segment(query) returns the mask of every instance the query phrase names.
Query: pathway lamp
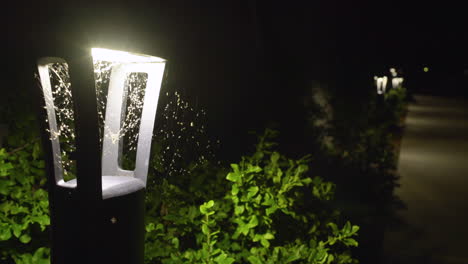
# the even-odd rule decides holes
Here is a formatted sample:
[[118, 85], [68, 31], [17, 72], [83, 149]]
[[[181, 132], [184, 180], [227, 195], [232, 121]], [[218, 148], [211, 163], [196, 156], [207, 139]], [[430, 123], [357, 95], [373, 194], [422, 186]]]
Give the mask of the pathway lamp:
[[[49, 189], [49, 199], [51, 212], [52, 250], [52, 264], [99, 263], [143, 264], [144, 258], [144, 191], [146, 186], [153, 130], [159, 94], [165, 67], [165, 60], [157, 57], [127, 52], [98, 48], [86, 49], [52, 49], [36, 54], [37, 62], [35, 67], [39, 78], [37, 80], [42, 116], [42, 135]], [[67, 167], [71, 162], [75, 167], [73, 174]], [[65, 146], [66, 140], [73, 141], [73, 146]], [[70, 155], [63, 155], [66, 148], [70, 151]], [[70, 174], [75, 177], [67, 179]], [[66, 98], [58, 97], [66, 94]]]
[[392, 88], [395, 89], [401, 88], [404, 80], [402, 77], [395, 77], [393, 78], [392, 79]]
[[387, 85], [388, 80], [387, 76], [379, 77], [375, 76], [374, 78], [376, 87], [377, 89], [377, 93], [380, 95], [385, 93]]

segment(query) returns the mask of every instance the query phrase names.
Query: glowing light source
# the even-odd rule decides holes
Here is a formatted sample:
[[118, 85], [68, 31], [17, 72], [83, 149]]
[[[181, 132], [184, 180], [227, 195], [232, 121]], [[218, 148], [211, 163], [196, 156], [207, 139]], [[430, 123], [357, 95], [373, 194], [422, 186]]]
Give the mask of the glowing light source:
[[392, 88], [397, 89], [397, 88], [401, 88], [404, 80], [404, 78], [400, 77], [394, 77], [396, 78], [392, 78]]
[[[106, 61], [112, 63], [110, 73], [104, 122], [102, 168], [102, 175], [111, 177], [120, 176], [126, 176], [136, 180], [137, 187], [146, 186], [151, 143], [154, 123], [161, 84], [165, 66], [165, 60], [158, 57], [113, 50], [97, 48], [93, 48], [91, 52], [94, 61]], [[127, 170], [122, 168], [120, 162], [122, 154], [121, 142], [128, 129], [136, 128], [138, 123], [140, 123], [137, 133], [130, 141], [137, 144], [133, 147], [136, 151], [135, 170]], [[122, 190], [106, 192], [103, 188], [103, 197], [108, 198], [118, 195], [122, 195]], [[129, 82], [128, 78], [132, 77], [131, 73], [145, 73], [140, 81], [138, 75], [134, 76], [135, 82]], [[130, 105], [126, 106], [127, 96], [130, 101]], [[103, 177], [103, 187], [106, 183]], [[131, 187], [127, 191], [133, 191]], [[144, 96], [139, 98], [139, 94]], [[140, 112], [139, 116], [134, 116]]]
[[91, 50], [92, 56], [94, 60], [125, 63], [125, 62], [129, 63], [146, 62], [165, 62], [165, 60], [161, 58], [147, 55], [136, 54], [127, 52], [107, 49], [99, 48], [92, 48]]
[[428, 72], [429, 70], [429, 68], [428, 67], [424, 67], [423, 70], [424, 72]]
[[[35, 75], [39, 79], [36, 85], [42, 92], [40, 100], [46, 111], [42, 114], [45, 122], [42, 137], [46, 147], [49, 189], [56, 195], [48, 195], [51, 206], [51, 221], [54, 240], [51, 259], [56, 262], [88, 263], [90, 257], [95, 260], [102, 260], [106, 263], [122, 263], [143, 264], [144, 248], [144, 192], [146, 185], [157, 105], [165, 69], [165, 60], [158, 57], [99, 48], [86, 49], [84, 54], [81, 48], [63, 49], [54, 45], [41, 52], [64, 52], [63, 58], [53, 57], [40, 57], [36, 63], [37, 69]], [[73, 241], [72, 247], [67, 241]]]
[[380, 94], [384, 94], [386, 90], [388, 78], [387, 76], [379, 77], [375, 76], [374, 78], [377, 89], [377, 93]]
[[[102, 194], [104, 199], [125, 195], [146, 186], [150, 151], [153, 129], [159, 95], [165, 67], [165, 60], [158, 57], [100, 48], [92, 48], [91, 53], [94, 63], [95, 82], [98, 105], [98, 116], [101, 116], [103, 124], [102, 146]], [[38, 70], [47, 110], [50, 137], [54, 159], [55, 181], [58, 186], [69, 188], [77, 188], [77, 178], [67, 180], [67, 171], [74, 166], [61, 156], [67, 156], [64, 150], [69, 148], [73, 151], [75, 147], [71, 140], [75, 137], [74, 132], [70, 128], [69, 124], [73, 123], [73, 113], [71, 85], [68, 73], [68, 65], [66, 61], [60, 58], [41, 58], [38, 62]], [[121, 165], [124, 137], [129, 134], [127, 145], [136, 152], [135, 168], [131, 170], [122, 169]], [[103, 83], [107, 84], [104, 90]], [[99, 97], [104, 94], [103, 98]]]
[[390, 72], [392, 76], [392, 77], [396, 77], [397, 76], [397, 72], [395, 68], [390, 68]]

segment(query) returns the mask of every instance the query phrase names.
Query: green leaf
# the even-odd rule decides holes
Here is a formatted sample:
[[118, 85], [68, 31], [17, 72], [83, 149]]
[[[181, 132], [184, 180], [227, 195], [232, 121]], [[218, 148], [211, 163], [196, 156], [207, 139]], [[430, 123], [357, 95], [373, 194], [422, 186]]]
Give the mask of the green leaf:
[[256, 195], [258, 193], [259, 189], [259, 187], [257, 186], [253, 186], [249, 188], [248, 191], [247, 198], [249, 198], [249, 199]]
[[24, 234], [19, 238], [20, 242], [21, 242], [25, 244], [30, 242], [31, 241], [31, 237], [27, 234]]
[[20, 237], [21, 233], [22, 229], [23, 231], [23, 226], [19, 224], [12, 224], [11, 227], [13, 231], [13, 235], [18, 238]]
[[300, 259], [300, 255], [296, 254], [292, 254], [289, 252], [288, 251], [289, 257], [288, 255], [285, 261], [285, 263], [290, 263], [295, 261], [299, 259]]
[[155, 226], [154, 223], [151, 223], [147, 224], [145, 228], [146, 230], [146, 232], [150, 232], [154, 230], [155, 230]]
[[173, 237], [175, 238], [172, 238], [171, 242], [174, 246], [175, 248], [179, 248], [179, 239], [177, 237]]
[[281, 182], [281, 179], [283, 175], [283, 170], [282, 172], [281, 168], [277, 168], [277, 170], [276, 174], [273, 178], [273, 183], [277, 184]]
[[303, 173], [307, 171], [308, 169], [308, 165], [304, 164], [300, 164], [298, 167], [298, 173]]
[[310, 185], [308, 184], [312, 183], [312, 179], [308, 177], [309, 178], [302, 179], [302, 183], [306, 185]]
[[208, 235], [210, 233], [209, 228], [206, 224], [203, 224], [202, 227], [202, 232], [204, 235]]
[[8, 240], [10, 239], [12, 235], [11, 230], [7, 225], [2, 225], [0, 229], [0, 241]]
[[259, 194], [252, 200], [257, 204], [261, 204], [262, 196], [263, 195]]
[[269, 233], [265, 233], [263, 236], [264, 239], [270, 240], [275, 238], [273, 234]]
[[258, 224], [258, 219], [256, 215], [253, 215], [250, 220], [248, 224], [249, 228], [252, 228], [257, 226]]
[[261, 239], [260, 241], [263, 247], [264, 245], [265, 248], [269, 248], [270, 244], [270, 242], [269, 241], [265, 239]]
[[240, 174], [235, 172], [230, 172], [226, 177], [226, 179], [232, 182], [238, 182], [241, 178]]
[[221, 264], [232, 264], [235, 260], [234, 258], [228, 257], [229, 256], [225, 253], [221, 253], [221, 254], [217, 256], [214, 260], [216, 263]]
[[358, 247], [356, 246], [358, 246], [358, 242], [355, 239], [351, 238], [347, 238], [343, 240], [343, 243], [348, 246]]
[[331, 222], [326, 225], [332, 228], [333, 235], [334, 233], [335, 235], [338, 234], [339, 231], [337, 225], [334, 223]]
[[37, 249], [32, 257], [32, 264], [50, 264], [50, 249], [43, 247]]
[[232, 164], [230, 165], [233, 170], [235, 173], [239, 173], [239, 165], [237, 164]]
[[246, 259], [252, 264], [262, 264], [262, 262], [257, 256], [251, 255]]
[[240, 234], [247, 235], [250, 229], [249, 225], [245, 223], [242, 219], [238, 218], [237, 218], [233, 220], [238, 226], [235, 232], [232, 237], [234, 238], [232, 239], [237, 239], [237, 238]]
[[12, 181], [8, 180], [0, 180], [0, 194], [5, 195], [6, 195], [10, 194], [11, 190], [10, 191], [10, 186], [12, 186], [16, 184]]
[[3, 161], [0, 161], [0, 177], [5, 177], [9, 175], [9, 171], [14, 168], [12, 164], [7, 162], [8, 163], [3, 163]]
[[245, 172], [250, 173], [258, 173], [262, 171], [262, 168], [258, 166], [253, 166], [250, 164], [249, 163], [247, 171]]
[[280, 154], [277, 152], [273, 152], [270, 158], [271, 162], [274, 164], [276, 164], [280, 157]]
[[352, 229], [351, 225], [349, 221], [348, 220], [345, 224], [344, 228], [343, 229], [344, 234], [346, 235], [350, 235]]
[[256, 242], [260, 240], [260, 238], [261, 240], [263, 236], [260, 234], [255, 234], [253, 238], [253, 242]]
[[27, 207], [20, 206], [16, 205], [15, 205], [11, 207], [10, 213], [16, 215], [14, 214], [25, 213], [29, 213], [29, 211]]
[[231, 194], [233, 195], [237, 195], [239, 191], [238, 185], [237, 184], [233, 184], [231, 190]]
[[272, 206], [266, 209], [265, 212], [267, 216], [272, 214], [279, 208], [275, 205], [273, 206]]
[[206, 207], [208, 208], [212, 208], [214, 206], [214, 202], [215, 201], [211, 200], [207, 203]]
[[239, 206], [235, 206], [235, 215], [239, 215], [243, 213], [245, 209], [243, 205], [237, 205]]
[[201, 205], [200, 205], [199, 209], [201, 213], [205, 215], [208, 214], [209, 214], [208, 209], [213, 207], [214, 205], [214, 201], [212, 200], [208, 201], [210, 202], [206, 202]]
[[205, 204], [201, 204], [203, 205], [200, 205], [199, 209], [202, 214], [207, 214], [207, 210]]
[[321, 248], [320, 248], [317, 253], [315, 257], [315, 260], [319, 262], [319, 263], [323, 263], [325, 262], [328, 255], [328, 254], [325, 249]]

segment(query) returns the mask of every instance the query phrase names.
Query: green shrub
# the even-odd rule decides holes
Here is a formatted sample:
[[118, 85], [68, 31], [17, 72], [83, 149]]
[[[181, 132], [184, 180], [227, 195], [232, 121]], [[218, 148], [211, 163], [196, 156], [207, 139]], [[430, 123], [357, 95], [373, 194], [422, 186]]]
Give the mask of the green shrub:
[[35, 264], [44, 264], [49, 263], [49, 251], [47, 247], [48, 237], [46, 230], [50, 224], [48, 197], [45, 187], [46, 180], [41, 150], [33, 117], [29, 115], [22, 116], [16, 112], [18, 118], [10, 124], [10, 133], [5, 143], [5, 148], [0, 149], [0, 263]]
[[[307, 175], [309, 156], [298, 160], [289, 159], [271, 149], [275, 144], [270, 141], [275, 132], [268, 130], [260, 139], [254, 155], [243, 157], [239, 163], [231, 164], [231, 170], [226, 177], [226, 193], [219, 197], [208, 191], [204, 194], [208, 200], [197, 209], [195, 204], [189, 204], [185, 201], [175, 202], [174, 196], [170, 197], [172, 207], [162, 209], [163, 214], [158, 218], [150, 218], [147, 224], [147, 263], [293, 263], [357, 263], [351, 257], [347, 249], [359, 245], [354, 238], [359, 228], [347, 222], [339, 226], [338, 212], [327, 208], [327, 202], [333, 198], [334, 184], [324, 181], [318, 177], [312, 178]], [[165, 189], [173, 189], [174, 195], [184, 195], [182, 189], [164, 181]]]
[[[397, 161], [398, 157], [398, 142], [402, 134], [401, 123], [405, 114], [407, 101], [405, 88], [390, 89], [384, 96], [376, 94], [374, 89], [370, 89], [363, 96], [354, 96], [352, 101], [343, 94], [337, 92], [331, 96], [332, 107], [334, 115], [329, 129], [324, 132], [329, 136], [331, 144], [321, 144], [325, 147], [318, 151], [314, 161], [319, 164], [318, 168], [325, 179], [335, 182], [337, 186], [336, 205], [346, 217], [362, 228], [359, 241], [361, 246], [353, 250], [353, 254], [362, 263], [378, 263], [382, 252], [384, 229], [397, 220], [396, 209], [401, 208], [403, 205], [400, 199], [394, 195], [394, 190], [398, 185]], [[320, 128], [310, 126], [315, 130]]]
[[391, 117], [387, 121], [396, 125], [400, 125], [400, 119], [405, 115], [407, 107], [407, 92], [405, 88], [401, 86], [401, 88], [389, 90], [385, 95], [386, 111]]
[[[191, 173], [178, 177], [165, 178], [149, 182], [146, 199], [146, 226], [145, 257], [146, 263], [337, 263], [356, 263], [349, 253], [349, 248], [358, 246], [354, 238], [359, 228], [342, 219], [330, 202], [334, 196], [335, 185], [318, 177], [311, 177], [309, 170], [310, 158], [290, 159], [273, 150], [274, 144], [272, 140], [276, 133], [268, 129], [260, 139], [254, 154], [243, 157], [239, 163], [233, 164], [229, 170], [207, 162], [187, 166]], [[0, 152], [0, 263], [35, 264], [49, 263], [50, 256], [48, 234], [49, 218], [47, 193], [45, 189], [46, 179], [43, 159], [33, 115], [26, 109], [20, 111], [14, 107], [0, 110], [0, 118], [16, 116], [9, 124], [10, 134]]]

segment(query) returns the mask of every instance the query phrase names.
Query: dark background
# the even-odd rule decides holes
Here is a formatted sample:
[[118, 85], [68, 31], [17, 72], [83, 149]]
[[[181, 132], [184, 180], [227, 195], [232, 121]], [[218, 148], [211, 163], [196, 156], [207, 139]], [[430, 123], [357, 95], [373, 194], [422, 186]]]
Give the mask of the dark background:
[[[107, 43], [114, 41], [129, 47], [135, 46], [168, 60], [168, 83], [192, 103], [207, 110], [209, 132], [223, 141], [221, 157], [237, 159], [249, 144], [247, 130], [259, 130], [274, 122], [282, 132], [298, 144], [302, 138], [304, 119], [303, 103], [312, 86], [318, 85], [339, 91], [351, 100], [371, 88], [373, 76], [387, 74], [390, 67], [396, 67], [403, 70], [407, 86], [411, 91], [452, 96], [466, 96], [468, 92], [467, 75], [462, 73], [468, 69], [468, 21], [467, 10], [463, 3], [403, 1], [251, 1], [244, 0], [220, 1], [211, 0], [198, 1], [135, 1], [18, 1], [2, 7], [2, 15], [5, 77], [2, 89], [28, 90], [23, 81], [32, 74], [24, 69], [25, 62], [31, 59], [31, 50], [57, 42], [74, 47], [79, 47], [88, 41]], [[429, 73], [423, 73], [423, 67], [429, 67]]]

